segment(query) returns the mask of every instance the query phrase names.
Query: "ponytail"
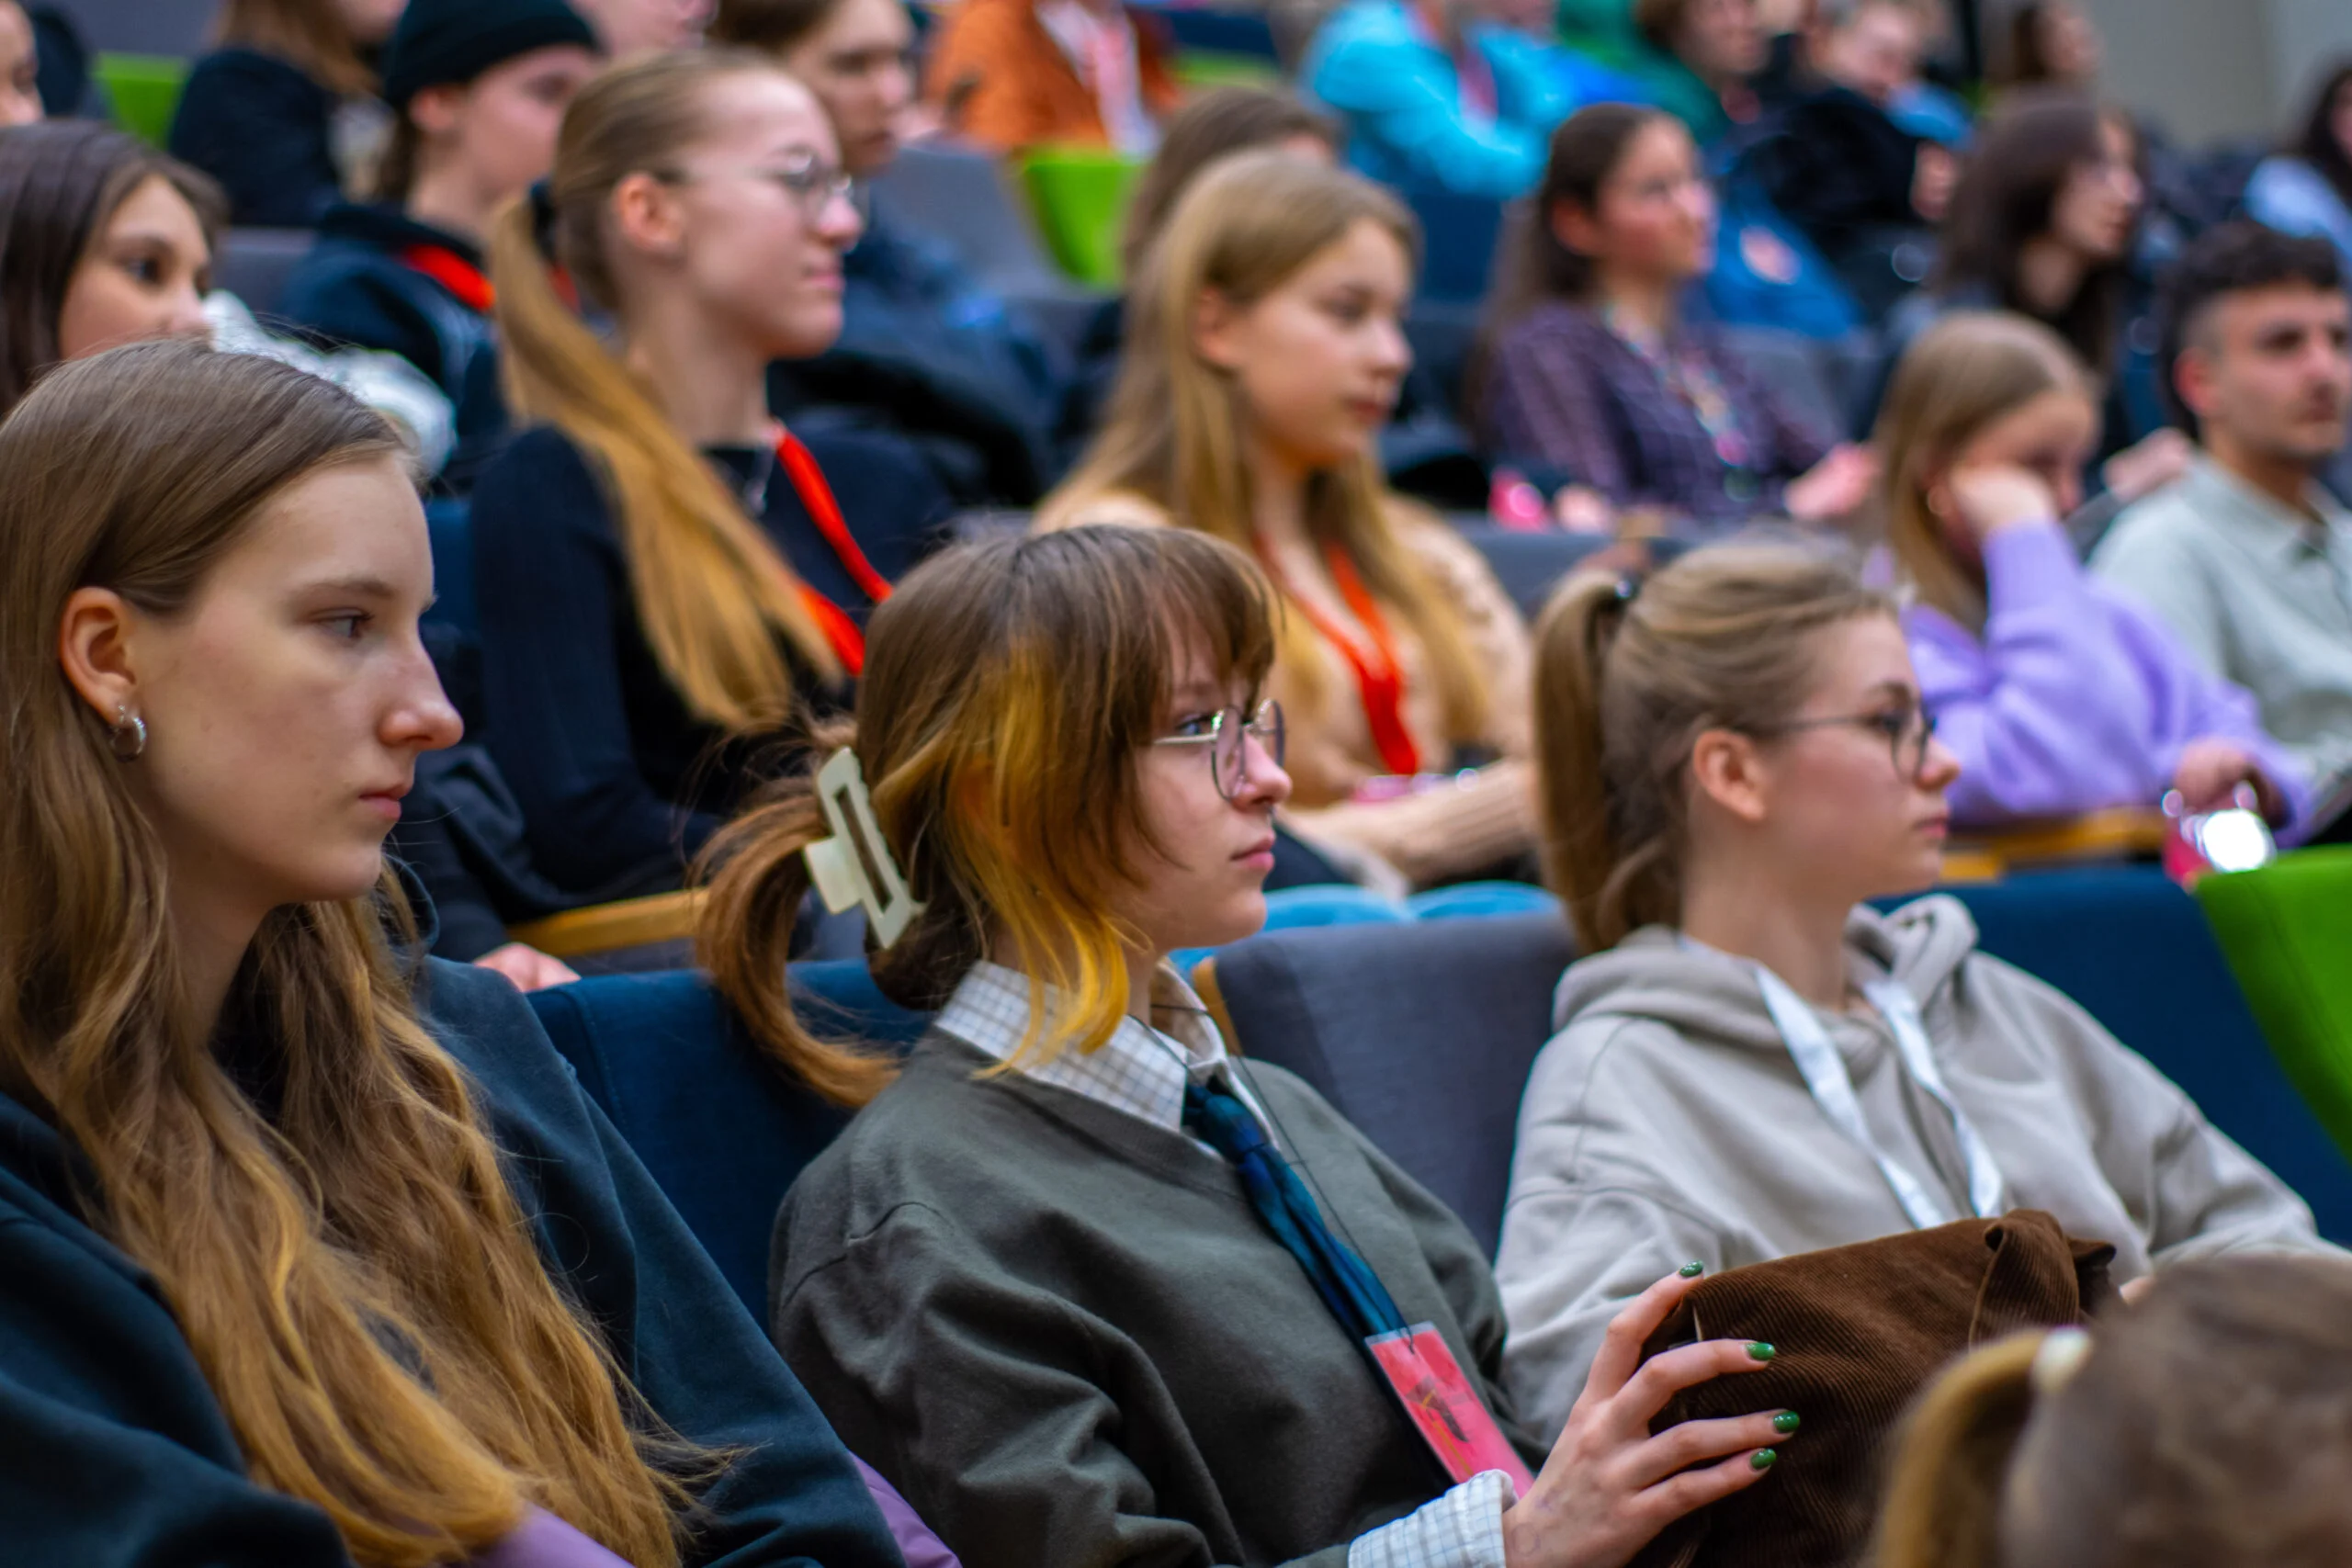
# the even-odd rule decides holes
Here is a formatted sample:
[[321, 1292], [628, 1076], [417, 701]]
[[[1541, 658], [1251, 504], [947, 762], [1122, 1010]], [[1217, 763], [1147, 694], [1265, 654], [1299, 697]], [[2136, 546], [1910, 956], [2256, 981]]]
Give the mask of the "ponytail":
[[1605, 951], [1643, 925], [1679, 923], [1686, 832], [1686, 764], [1699, 735], [1713, 728], [1762, 733], [1795, 713], [1818, 678], [1816, 632], [1861, 615], [1895, 614], [1890, 599], [1862, 585], [1849, 567], [1820, 551], [1793, 546], [1731, 544], [1693, 551], [1639, 584], [1589, 572], [1569, 579], [1540, 618], [1536, 631], [1535, 739], [1545, 881], [1566, 907], [1581, 952]]
[[896, 1075], [890, 1058], [852, 1043], [821, 1042], [808, 1031], [795, 1010], [787, 981], [787, 967], [797, 918], [810, 888], [804, 851], [831, 833], [813, 785], [813, 764], [854, 743], [854, 726], [835, 720], [820, 727], [813, 739], [811, 773], [770, 784], [752, 807], [735, 818], [707, 848], [696, 868], [696, 880], [708, 883], [696, 953], [718, 991], [730, 1001], [745, 1027], [786, 1072], [831, 1103], [853, 1110], [870, 1101]]
[[605, 209], [618, 180], [666, 157], [702, 131], [698, 102], [707, 84], [725, 74], [776, 69], [760, 59], [717, 51], [657, 57], [609, 72], [585, 87], [565, 116], [544, 217], [533, 198], [517, 198], [494, 221], [489, 247], [507, 397], [518, 419], [552, 423], [594, 460], [612, 496], [640, 624], [663, 673], [695, 716], [737, 734], [775, 728], [794, 708], [793, 675], [779, 639], [826, 681], [839, 678], [842, 667], [805, 602], [805, 589], [780, 553], [701, 455], [682, 437], [646, 385], [595, 337], [559, 291], [556, 262], [594, 304], [615, 306], [601, 248]]
[[2034, 1404], [2033, 1367], [2051, 1336], [2034, 1332], [2000, 1340], [1965, 1358], [1932, 1384], [1907, 1418], [1898, 1437], [1871, 1562], [1874, 1568], [1997, 1568], [2001, 1561], [1999, 1526], [2004, 1483]]

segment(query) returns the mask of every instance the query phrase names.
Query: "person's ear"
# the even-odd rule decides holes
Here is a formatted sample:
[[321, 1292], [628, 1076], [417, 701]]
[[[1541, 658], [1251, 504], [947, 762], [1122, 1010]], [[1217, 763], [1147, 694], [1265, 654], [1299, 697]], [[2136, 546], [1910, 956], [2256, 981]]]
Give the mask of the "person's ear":
[[470, 89], [465, 84], [437, 84], [422, 89], [410, 99], [406, 113], [419, 132], [427, 137], [444, 137], [455, 130]]
[[70, 594], [61, 618], [57, 648], [58, 660], [70, 683], [104, 722], [112, 727], [125, 715], [139, 713], [139, 685], [133, 654], [136, 615], [130, 605], [114, 590], [85, 586]]
[[1245, 357], [1243, 330], [1248, 313], [1217, 289], [1204, 288], [1193, 302], [1191, 323], [1191, 337], [1195, 353], [1211, 367], [1229, 373], [1238, 371]]
[[610, 198], [610, 209], [617, 233], [625, 244], [645, 254], [665, 260], [675, 260], [684, 253], [685, 239], [685, 215], [673, 187], [646, 170], [629, 173], [616, 185]]
[[2219, 403], [2217, 368], [2208, 349], [2196, 344], [2184, 344], [2176, 359], [2173, 369], [2174, 388], [2182, 406], [2202, 422], [2213, 414]]
[[1554, 202], [1545, 212], [1545, 220], [1555, 240], [1572, 254], [1589, 259], [1595, 254], [1601, 242], [1600, 226], [1594, 214], [1573, 201], [1564, 199]]
[[1770, 789], [1762, 753], [1754, 738], [1724, 728], [1703, 731], [1694, 743], [1689, 767], [1695, 794], [1734, 818], [1752, 825], [1761, 821], [1769, 810]]

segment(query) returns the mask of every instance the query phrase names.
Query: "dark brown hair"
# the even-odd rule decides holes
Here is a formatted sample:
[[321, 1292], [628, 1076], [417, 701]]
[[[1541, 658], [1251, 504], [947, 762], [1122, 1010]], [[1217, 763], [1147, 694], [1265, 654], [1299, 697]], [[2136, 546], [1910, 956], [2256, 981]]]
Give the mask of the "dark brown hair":
[[2352, 85], [2352, 61], [2346, 61], [2331, 71], [2320, 86], [2297, 138], [2288, 150], [2324, 178], [2346, 205], [2352, 207], [2352, 157], [2335, 132], [2335, 104], [2347, 85]]
[[2054, 316], [2042, 316], [2022, 296], [2021, 257], [2028, 242], [2049, 232], [2060, 194], [2075, 171], [2103, 157], [2103, 130], [2109, 122], [2130, 127], [2077, 89], [2046, 87], [2023, 90], [2008, 97], [1982, 130], [1956, 188], [1940, 233], [1944, 251], [1929, 288], [1940, 294], [1975, 286], [1989, 290], [1995, 306], [2042, 320], [2064, 337], [2076, 355], [2102, 379], [2110, 375], [2128, 256], [2100, 264], [2086, 275], [2074, 299]]
[[225, 220], [226, 199], [209, 177], [109, 127], [93, 121], [59, 119], [0, 130], [0, 416], [27, 394], [35, 379], [62, 358], [58, 326], [74, 275], [124, 200], [151, 175], [164, 178], [196, 209], [209, 246]]
[[1339, 123], [1286, 89], [1227, 85], [1190, 98], [1169, 122], [1156, 154], [1136, 183], [1122, 231], [1121, 251], [1125, 277], [1138, 276], [1144, 254], [1159, 235], [1182, 196], [1208, 165], [1237, 152], [1278, 145], [1297, 137], [1311, 136], [1326, 143], [1336, 156], [1344, 145], [1344, 132]]
[[[1137, 777], [1142, 749], [1161, 730], [1184, 651], [1196, 645], [1215, 679], [1258, 688], [1274, 660], [1274, 598], [1258, 568], [1236, 547], [1189, 530], [1099, 525], [967, 545], [941, 554], [909, 574], [872, 615], [854, 722], [820, 727], [812, 766], [844, 746], [855, 749], [886, 846], [925, 908], [893, 946], [869, 954], [876, 984], [901, 1006], [936, 1010], [1000, 933], [1012, 942], [1032, 983], [1032, 1031], [1024, 1053], [1092, 1048], [1114, 1030], [1130, 998], [1123, 931], [1108, 896], [1136, 875], [1129, 847], [1150, 842]], [[794, 1013], [785, 978], [793, 926], [809, 883], [802, 851], [830, 832], [807, 776], [773, 785], [705, 852], [712, 874], [700, 956], [749, 1027], [797, 1077], [840, 1104], [865, 1103], [891, 1076], [884, 1057], [814, 1039]], [[1042, 990], [1048, 983], [1067, 999], [1048, 1019]]]
[[2233, 294], [2297, 284], [2323, 293], [2339, 292], [2346, 285], [2344, 265], [2334, 243], [2320, 235], [2290, 235], [2245, 219], [2216, 225], [2189, 243], [2160, 281], [2157, 310], [2160, 335], [2156, 371], [2166, 406], [2182, 427], [2195, 433], [2197, 419], [2179, 400], [2176, 380], [2177, 363], [2191, 335], [2199, 331], [2211, 306]]
[[225, 0], [216, 28], [216, 37], [221, 44], [245, 47], [289, 62], [343, 98], [372, 96], [378, 90], [378, 76], [357, 39], [352, 34], [335, 0]]
[[1877, 1568], [2325, 1568], [2352, 1559], [2352, 1262], [2338, 1256], [2236, 1255], [2181, 1264], [2163, 1271], [2144, 1301], [2096, 1325], [2087, 1353], [2069, 1374], [2038, 1335], [1987, 1347], [1944, 1374], [1908, 1418], [1894, 1457], [1874, 1561]]
[[779, 54], [793, 49], [828, 21], [843, 0], [719, 0], [704, 36], [710, 43], [758, 50]]

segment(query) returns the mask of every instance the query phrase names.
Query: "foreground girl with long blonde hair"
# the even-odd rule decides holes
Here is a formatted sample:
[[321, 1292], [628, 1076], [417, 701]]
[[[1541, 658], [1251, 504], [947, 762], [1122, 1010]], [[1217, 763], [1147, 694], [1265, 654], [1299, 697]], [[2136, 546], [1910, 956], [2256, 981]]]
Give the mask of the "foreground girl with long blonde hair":
[[1532, 819], [1525, 781], [1527, 631], [1480, 556], [1433, 515], [1385, 489], [1375, 447], [1411, 359], [1399, 320], [1409, 295], [1419, 232], [1397, 201], [1361, 177], [1274, 150], [1239, 154], [1210, 168], [1183, 194], [1129, 294], [1132, 321], [1107, 423], [1071, 477], [1042, 509], [1045, 527], [1099, 522], [1173, 525], [1204, 532], [1250, 550], [1272, 576], [1287, 608], [1272, 682], [1294, 722], [1296, 795], [1284, 820], [1310, 842], [1423, 885], [1490, 869], [1530, 848]]
[[11, 1561], [85, 1564], [203, 1560], [311, 1568], [438, 1568], [500, 1548], [503, 1563], [887, 1565], [898, 1560], [850, 1461], [632, 1156], [583, 1095], [513, 987], [487, 971], [424, 960], [408, 897], [380, 851], [419, 757], [458, 735], [417, 632], [434, 587], [424, 518], [389, 426], [333, 386], [268, 360], [164, 343], [121, 349], [53, 371], [0, 428], [0, 1513]]

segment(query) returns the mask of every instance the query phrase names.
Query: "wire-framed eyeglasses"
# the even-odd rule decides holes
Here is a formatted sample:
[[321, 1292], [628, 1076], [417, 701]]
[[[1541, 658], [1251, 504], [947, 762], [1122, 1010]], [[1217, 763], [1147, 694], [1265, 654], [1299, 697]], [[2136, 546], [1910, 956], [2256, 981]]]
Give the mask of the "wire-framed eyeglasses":
[[1237, 799], [1248, 781], [1247, 740], [1254, 739], [1278, 769], [1283, 765], [1286, 747], [1285, 719], [1279, 703], [1271, 699], [1262, 702], [1252, 715], [1238, 705], [1181, 720], [1172, 734], [1158, 738], [1151, 743], [1157, 746], [1203, 748], [1208, 753], [1215, 784], [1221, 797], [1230, 802]]
[[1923, 706], [1916, 704], [1898, 708], [1889, 708], [1865, 714], [1827, 716], [1792, 721], [1749, 730], [1761, 739], [1826, 728], [1856, 728], [1876, 732], [1887, 741], [1891, 761], [1899, 777], [1916, 781], [1924, 771], [1928, 751], [1937, 729], [1937, 718]]

